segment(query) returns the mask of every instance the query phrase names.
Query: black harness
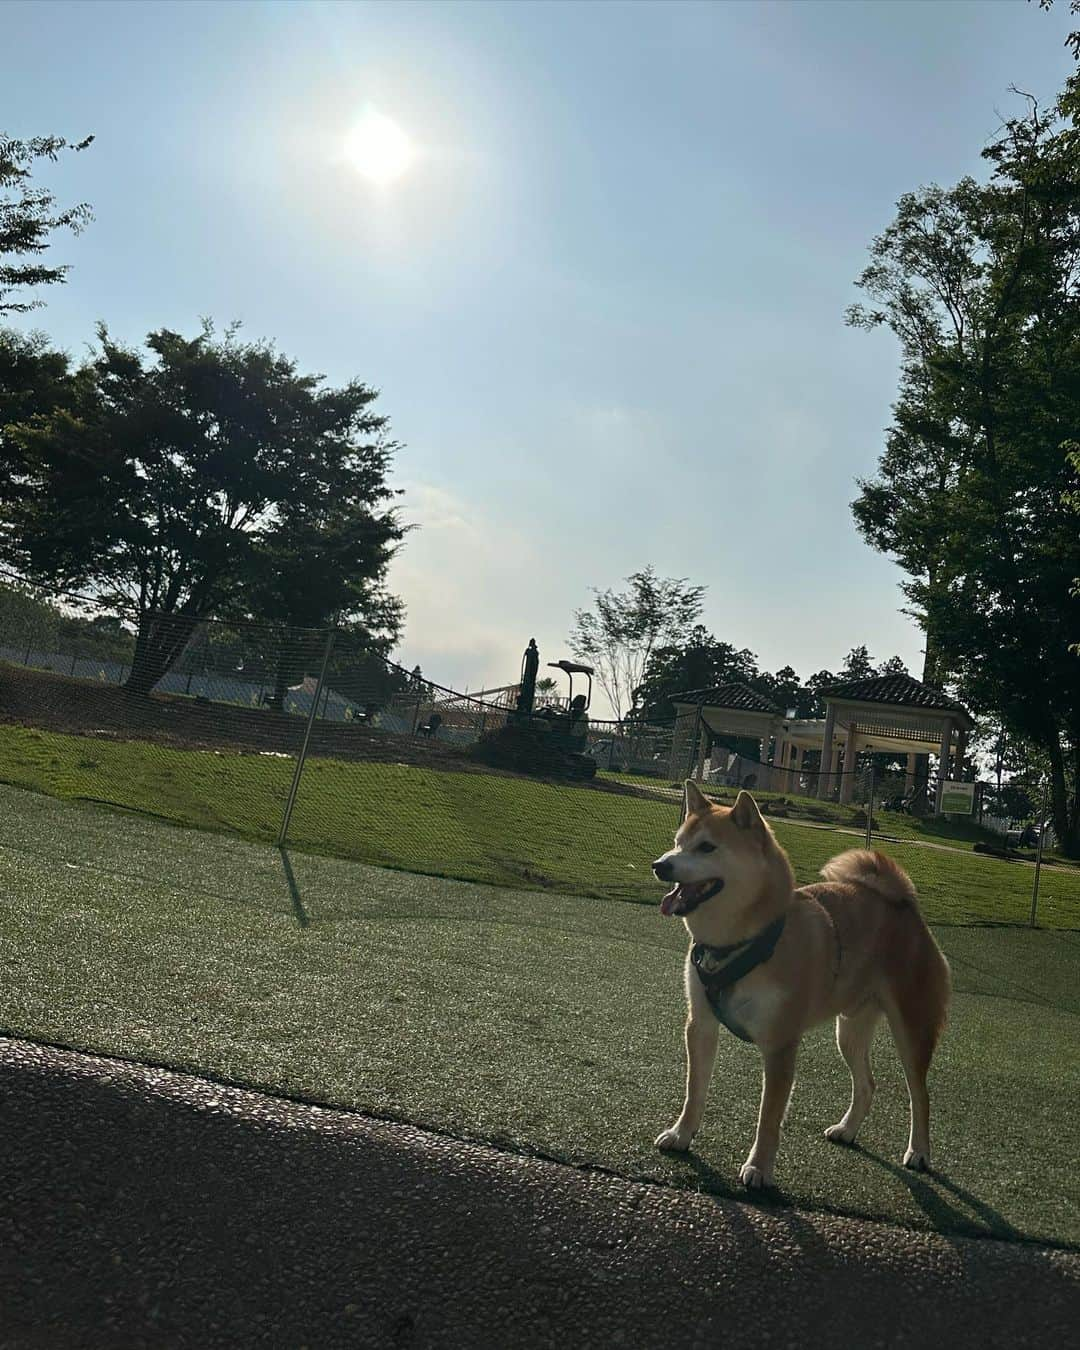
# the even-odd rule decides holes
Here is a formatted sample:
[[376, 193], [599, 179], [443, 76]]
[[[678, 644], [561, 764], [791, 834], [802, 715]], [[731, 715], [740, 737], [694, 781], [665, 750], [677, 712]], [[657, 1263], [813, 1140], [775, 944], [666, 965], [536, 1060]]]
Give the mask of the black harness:
[[702, 984], [711, 1008], [718, 1020], [743, 1041], [751, 1041], [751, 1037], [729, 1010], [729, 992], [734, 985], [757, 967], [770, 959], [784, 929], [787, 916], [782, 916], [753, 937], [742, 942], [726, 946], [711, 946], [697, 942], [691, 948], [690, 959]]

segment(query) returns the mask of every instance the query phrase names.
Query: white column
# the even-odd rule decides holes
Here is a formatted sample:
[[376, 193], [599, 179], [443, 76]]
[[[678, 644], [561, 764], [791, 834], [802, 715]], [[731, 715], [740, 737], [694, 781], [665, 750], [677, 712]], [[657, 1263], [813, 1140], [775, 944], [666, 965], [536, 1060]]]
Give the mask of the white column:
[[695, 729], [696, 743], [696, 753], [692, 777], [699, 782], [703, 780], [706, 748], [710, 733], [707, 725], [699, 712], [698, 721]]
[[935, 798], [935, 814], [940, 816], [943, 788], [944, 782], [948, 774], [953, 723], [951, 718], [946, 718], [943, 725], [939, 751], [938, 781]]
[[841, 804], [849, 804], [852, 799], [854, 787], [854, 773], [858, 749], [858, 737], [855, 730], [852, 726], [848, 731], [845, 744], [844, 761], [844, 770], [841, 782], [839, 800]]
[[820, 762], [820, 770], [818, 778], [816, 796], [823, 799], [828, 798], [831, 782], [829, 772], [832, 766], [833, 752], [833, 742], [835, 726], [835, 709], [831, 703], [827, 703]]
[[790, 776], [792, 780], [791, 792], [798, 794], [801, 789], [802, 768], [806, 752], [804, 747], [796, 745], [794, 752], [794, 771]]
[[758, 774], [758, 787], [763, 790], [770, 790], [772, 785], [769, 764], [769, 751], [772, 738], [772, 730], [771, 726], [766, 729], [761, 737], [761, 748], [759, 758], [761, 767]]
[[786, 743], [786, 756], [785, 790], [790, 794], [796, 791], [798, 784], [797, 776], [794, 771], [794, 766], [799, 754], [799, 749], [795, 744]]

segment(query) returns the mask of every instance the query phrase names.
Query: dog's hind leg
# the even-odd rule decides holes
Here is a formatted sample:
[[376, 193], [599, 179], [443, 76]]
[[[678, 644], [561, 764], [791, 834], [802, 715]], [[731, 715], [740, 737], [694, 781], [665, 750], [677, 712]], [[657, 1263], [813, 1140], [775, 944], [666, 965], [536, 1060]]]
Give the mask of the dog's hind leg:
[[904, 1165], [915, 1170], [927, 1170], [930, 1162], [929, 1105], [927, 1075], [932, 1056], [945, 1025], [951, 989], [949, 966], [929, 932], [924, 927], [918, 947], [911, 959], [893, 973], [882, 999], [903, 1068], [909, 1092], [911, 1113], [909, 1143], [903, 1159]]
[[838, 1047], [850, 1070], [852, 1079], [852, 1097], [850, 1106], [842, 1119], [824, 1131], [825, 1137], [833, 1142], [851, 1144], [868, 1112], [873, 1098], [875, 1083], [871, 1069], [870, 1048], [881, 1014], [881, 1008], [875, 1003], [869, 1003], [850, 1016], [838, 1016], [836, 1020], [836, 1038]]
[[719, 1035], [719, 1024], [710, 1010], [699, 1011], [692, 1008], [685, 1027], [687, 1066], [686, 1094], [682, 1112], [673, 1126], [663, 1132], [655, 1141], [656, 1147], [666, 1150], [687, 1151], [702, 1121], [715, 1060]]
[[930, 1161], [929, 1102], [927, 1075], [936, 1037], [934, 1028], [921, 1026], [916, 1018], [908, 1016], [900, 1005], [893, 1003], [886, 1008], [890, 1026], [905, 1075], [910, 1101], [910, 1130], [908, 1146], [903, 1159], [904, 1165], [918, 1171], [928, 1170]]

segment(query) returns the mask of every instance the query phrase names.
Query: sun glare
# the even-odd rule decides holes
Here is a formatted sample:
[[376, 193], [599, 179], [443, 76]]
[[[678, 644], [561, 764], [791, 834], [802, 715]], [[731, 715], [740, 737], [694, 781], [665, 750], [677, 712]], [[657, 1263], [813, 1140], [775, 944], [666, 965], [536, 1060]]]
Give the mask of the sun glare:
[[410, 166], [415, 156], [414, 146], [404, 131], [393, 120], [381, 114], [372, 112], [366, 114], [350, 133], [346, 145], [346, 156], [359, 173], [377, 185], [389, 184], [402, 176]]

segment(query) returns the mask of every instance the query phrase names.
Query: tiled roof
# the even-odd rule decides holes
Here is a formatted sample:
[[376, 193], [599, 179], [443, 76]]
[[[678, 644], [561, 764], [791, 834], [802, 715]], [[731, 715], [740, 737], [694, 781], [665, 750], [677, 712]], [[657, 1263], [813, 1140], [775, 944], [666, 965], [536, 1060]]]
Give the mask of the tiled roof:
[[823, 687], [819, 691], [824, 697], [959, 712], [968, 715], [966, 709], [941, 691], [926, 685], [906, 674], [894, 674], [885, 676], [850, 680]]
[[674, 696], [672, 702], [763, 713], [780, 716], [780, 709], [766, 698], [744, 684], [732, 683], [708, 689], [688, 690]]

